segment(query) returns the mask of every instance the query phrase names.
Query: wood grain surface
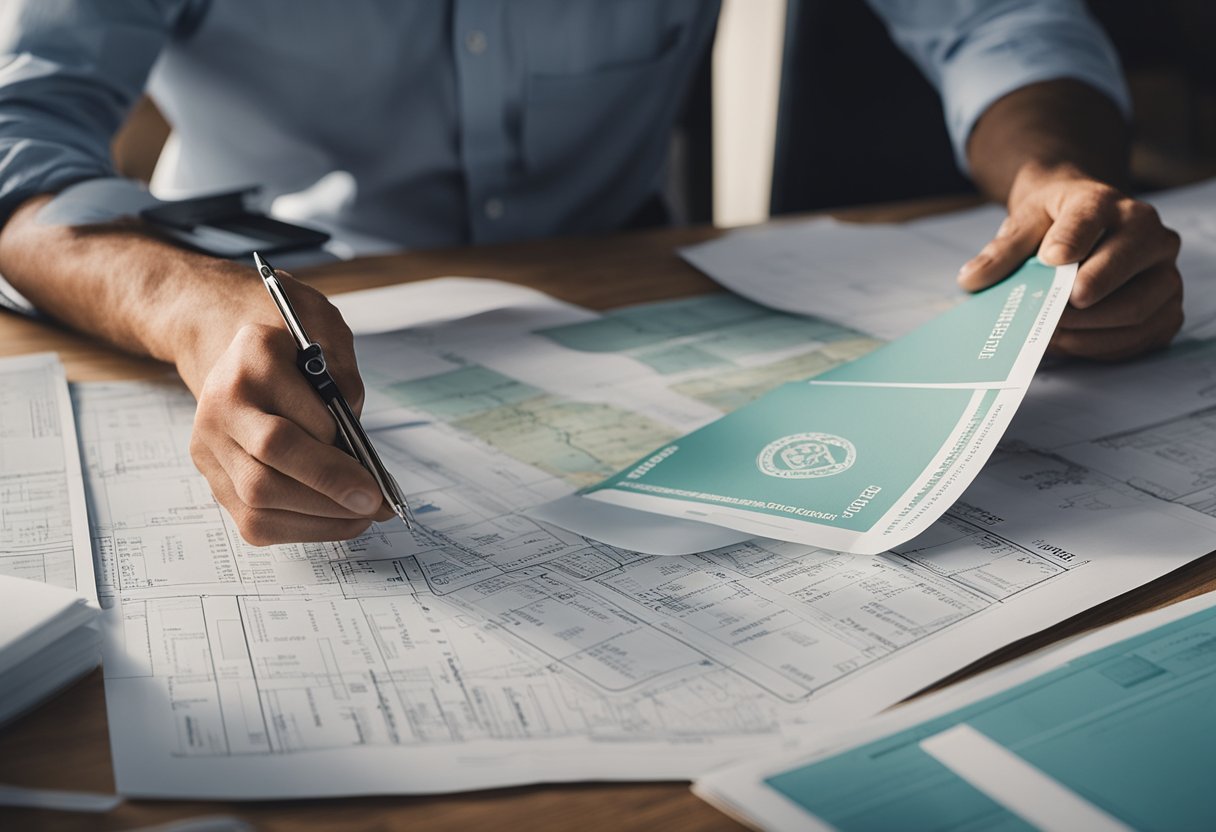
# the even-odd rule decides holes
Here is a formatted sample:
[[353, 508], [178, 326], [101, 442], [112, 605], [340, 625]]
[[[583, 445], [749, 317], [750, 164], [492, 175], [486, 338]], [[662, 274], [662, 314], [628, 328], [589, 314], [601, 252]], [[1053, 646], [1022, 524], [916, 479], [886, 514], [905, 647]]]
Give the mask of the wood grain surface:
[[[0, 808], [0, 830], [51, 829], [76, 830], [129, 829], [210, 815], [232, 815], [264, 830], [482, 830], [661, 830], [671, 832], [742, 829], [739, 825], [691, 795], [686, 783], [629, 783], [527, 787], [434, 797], [395, 797], [256, 803], [129, 801], [105, 816]], [[553, 240], [497, 246], [411, 252], [332, 265], [296, 275], [329, 294], [448, 275], [491, 277], [534, 287], [565, 300], [600, 309], [714, 291], [714, 284], [678, 259], [676, 248], [720, 234], [710, 228], [685, 228], [588, 238]], [[114, 790], [100, 670], [95, 672], [0, 732], [0, 783], [35, 787], [110, 792]], [[71, 380], [146, 378], [169, 372], [167, 365], [131, 357], [50, 324], [0, 314], [0, 356], [50, 350], [60, 352]], [[1216, 558], [1209, 556], [1173, 574], [996, 653], [947, 680], [952, 681], [1070, 635], [1216, 588]], [[953, 199], [889, 206], [845, 215], [856, 220], [899, 220], [964, 204]]]

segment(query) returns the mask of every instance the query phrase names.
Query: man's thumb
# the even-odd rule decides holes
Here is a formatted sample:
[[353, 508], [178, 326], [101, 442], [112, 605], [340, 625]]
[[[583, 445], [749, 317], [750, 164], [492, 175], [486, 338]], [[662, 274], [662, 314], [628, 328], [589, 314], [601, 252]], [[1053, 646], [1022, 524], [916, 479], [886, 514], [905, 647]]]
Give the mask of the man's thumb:
[[979, 291], [1003, 280], [1036, 251], [1049, 224], [1049, 218], [1044, 214], [1040, 222], [1025, 216], [1009, 216], [1004, 220], [993, 239], [973, 258], [963, 265], [958, 274], [957, 281], [962, 288], [970, 292]]

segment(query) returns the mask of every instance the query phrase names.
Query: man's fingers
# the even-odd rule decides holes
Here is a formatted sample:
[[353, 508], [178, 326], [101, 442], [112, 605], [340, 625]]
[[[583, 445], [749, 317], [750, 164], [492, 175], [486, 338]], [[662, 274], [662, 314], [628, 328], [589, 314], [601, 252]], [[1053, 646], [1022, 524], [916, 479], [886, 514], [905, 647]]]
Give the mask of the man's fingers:
[[296, 352], [294, 343], [285, 329], [262, 325], [246, 325], [238, 331], [229, 349], [230, 361], [209, 376], [204, 396], [208, 399], [228, 403], [224, 410], [236, 403], [249, 404], [257, 409], [282, 415], [298, 424], [319, 441], [332, 443], [337, 433], [336, 423], [323, 402], [295, 366]]
[[358, 415], [361, 411], [365, 394], [364, 387], [358, 371], [355, 354], [353, 333], [339, 312], [323, 294], [297, 281], [287, 272], [276, 270], [286, 292], [307, 330], [320, 344], [324, 352], [329, 370], [351, 408]]
[[217, 457], [232, 484], [236, 495], [244, 505], [254, 509], [276, 509], [339, 519], [368, 518], [379, 505], [379, 500], [368, 496], [370, 507], [365, 510], [354, 510], [313, 489], [251, 456], [244, 448], [234, 442], [229, 442], [227, 447], [217, 453]]
[[1069, 216], [1065, 227], [1059, 228], [1060, 222], [1052, 226], [1037, 252], [1040, 260], [1048, 266], [1059, 266], [1084, 260], [1095, 247], [1105, 231], [1106, 226], [1090, 218], [1082, 218]]
[[284, 510], [252, 508], [241, 501], [235, 487], [214, 455], [205, 446], [191, 447], [195, 463], [207, 478], [216, 499], [229, 513], [245, 541], [255, 546], [292, 542], [315, 542], [349, 540], [363, 534], [370, 525], [370, 518], [342, 519], [320, 517]]
[[[190, 450], [218, 500], [229, 511], [247, 540], [260, 546], [274, 542], [348, 539], [364, 531], [372, 518], [387, 519], [392, 515], [373, 477], [357, 461], [333, 445], [338, 432], [333, 416], [296, 366], [297, 349], [285, 326], [267, 316], [255, 316], [256, 320], [240, 327], [217, 359], [212, 355], [204, 382], [191, 384], [200, 400]], [[302, 322], [325, 352], [328, 369], [357, 413], [365, 396], [355, 359], [353, 335], [339, 312], [321, 293], [280, 272], [279, 278]], [[190, 369], [199, 369], [193, 362], [178, 362]]]
[[1133, 278], [1156, 264], [1173, 264], [1180, 249], [1180, 238], [1177, 233], [1161, 225], [1153, 208], [1137, 203], [1130, 203], [1126, 210], [1130, 216], [1116, 228], [1117, 232], [1104, 240], [1080, 267], [1070, 300], [1075, 307], [1084, 309], [1100, 302]]
[[[319, 441], [332, 445], [337, 435], [337, 427], [333, 417], [317, 393], [295, 366], [296, 348], [287, 331], [263, 325], [247, 325], [238, 332], [233, 347], [243, 359], [225, 373], [222, 388], [215, 390], [216, 394], [230, 401], [248, 402], [263, 410], [283, 417], [297, 424]], [[353, 365], [353, 347], [347, 347], [350, 357], [345, 363], [327, 360], [331, 371], [344, 393], [351, 389], [357, 398], [347, 400], [353, 407], [362, 407], [363, 386]]]
[[[217, 499], [229, 512], [247, 540], [260, 546], [276, 542], [348, 539], [364, 531], [372, 518], [386, 519], [392, 516], [372, 476], [357, 461], [333, 445], [337, 431], [333, 416], [295, 366], [296, 348], [284, 328], [252, 323], [241, 328], [225, 353], [213, 367], [201, 391], [191, 450], [199, 467], [208, 480]], [[332, 322], [330, 327], [317, 328], [338, 341], [349, 341], [349, 330]], [[362, 384], [352, 385], [361, 396]], [[353, 349], [347, 347], [353, 366]], [[318, 301], [319, 310], [328, 308]]]
[[[225, 470], [233, 484], [236, 495], [247, 508], [260, 510], [272, 509], [318, 517], [345, 520], [387, 520], [394, 515], [372, 483], [373, 490], [366, 492], [358, 510], [353, 510], [349, 505], [351, 499], [341, 504], [303, 482], [278, 471], [248, 455], [242, 448], [233, 443]], [[355, 461], [335, 448], [336, 452], [348, 462]], [[360, 472], [371, 482], [371, 477], [360, 467]]]
[[1104, 361], [1118, 361], [1153, 350], [1167, 347], [1181, 327], [1183, 320], [1180, 296], [1176, 302], [1172, 301], [1161, 308], [1151, 321], [1146, 324], [1102, 329], [1061, 329], [1056, 331], [1051, 342], [1050, 351], [1057, 355]]
[[1066, 200], [1055, 216], [1038, 250], [1038, 259], [1049, 265], [1063, 265], [1087, 258], [1102, 236], [1119, 219], [1115, 207], [1120, 195], [1113, 189], [1085, 190]]
[[199, 471], [203, 474], [211, 488], [214, 496], [216, 488], [216, 483], [227, 479], [227, 475], [218, 461], [205, 443], [201, 441], [196, 433], [191, 439], [190, 450], [191, 457]]
[[[1168, 304], [1180, 305], [1182, 298], [1182, 279], [1176, 267], [1171, 262], [1155, 266], [1139, 274], [1094, 305], [1084, 309], [1071, 305], [1066, 308], [1059, 323], [1059, 328], [1085, 330], [1118, 328], [1139, 325], [1151, 320]], [[1082, 272], [1090, 264], [1082, 264]]]
[[1035, 251], [1050, 221], [1045, 213], [1030, 213], [1017, 216], [1011, 215], [1003, 222], [996, 235], [978, 254], [964, 265], [958, 274], [958, 284], [966, 291], [973, 292], [981, 290], [999, 282], [1010, 274]]
[[1012, 229], [1005, 228], [960, 275], [960, 284], [973, 292], [1003, 278], [1036, 250], [1041, 261], [1055, 266], [1079, 262], [1078, 276], [1050, 348], [1056, 354], [1113, 361], [1167, 345], [1180, 329], [1182, 318], [1182, 285], [1176, 262], [1180, 241], [1177, 234], [1163, 226], [1156, 210], [1069, 166], [1053, 169], [1025, 166], [1011, 188], [1009, 207]]
[[[373, 477], [352, 457], [330, 444], [320, 441], [288, 418], [247, 409], [233, 421], [229, 431], [236, 443], [251, 459], [304, 486], [309, 490], [359, 516], [370, 516], [380, 508], [382, 498]], [[275, 505], [286, 509], [290, 505]], [[307, 510], [301, 506], [295, 510]]]

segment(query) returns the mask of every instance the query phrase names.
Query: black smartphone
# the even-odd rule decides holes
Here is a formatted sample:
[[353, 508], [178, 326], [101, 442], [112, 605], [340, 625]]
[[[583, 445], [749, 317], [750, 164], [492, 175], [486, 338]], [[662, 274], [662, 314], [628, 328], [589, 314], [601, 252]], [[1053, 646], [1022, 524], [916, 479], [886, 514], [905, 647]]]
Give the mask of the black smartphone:
[[281, 221], [245, 208], [245, 199], [254, 189], [244, 189], [186, 200], [165, 203], [140, 211], [141, 218], [181, 245], [211, 255], [232, 259], [250, 257], [253, 252], [272, 253], [319, 247], [329, 240], [330, 235], [321, 230]]

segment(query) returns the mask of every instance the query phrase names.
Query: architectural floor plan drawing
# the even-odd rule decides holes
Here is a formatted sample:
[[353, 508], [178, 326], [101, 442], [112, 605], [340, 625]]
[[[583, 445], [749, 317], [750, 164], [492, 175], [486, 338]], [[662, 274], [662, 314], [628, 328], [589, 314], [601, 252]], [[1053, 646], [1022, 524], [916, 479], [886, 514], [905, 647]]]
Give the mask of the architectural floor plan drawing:
[[[691, 430], [784, 379], [775, 367], [832, 366], [874, 343], [847, 329], [779, 315], [731, 298], [694, 299], [599, 315], [530, 295], [474, 317], [359, 337], [360, 363], [369, 391], [364, 421], [416, 510], [416, 530], [388, 522], [349, 543], [249, 547], [214, 501], [186, 453], [194, 402], [181, 386], [141, 382], [74, 387], [107, 633], [106, 690], [119, 791], [129, 795], [258, 798], [448, 791], [563, 780], [688, 778], [741, 756], [776, 749], [822, 722], [873, 714], [998, 647], [1149, 581], [1211, 550], [1216, 519], [1055, 451], [1019, 446], [999, 454], [943, 521], [893, 552], [868, 558], [759, 539], [687, 557], [651, 557], [593, 542], [529, 518], [522, 511], [563, 495], [666, 436]], [[395, 290], [393, 301], [409, 309], [409, 286]]]
[[69, 393], [62, 366], [55, 355], [47, 353], [0, 360], [0, 562], [0, 573], [71, 589], [92, 600], [96, 597], [82, 474]]

